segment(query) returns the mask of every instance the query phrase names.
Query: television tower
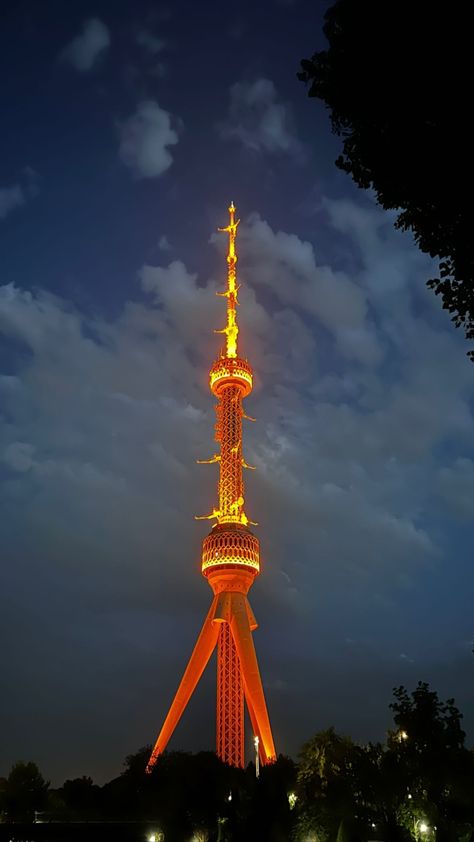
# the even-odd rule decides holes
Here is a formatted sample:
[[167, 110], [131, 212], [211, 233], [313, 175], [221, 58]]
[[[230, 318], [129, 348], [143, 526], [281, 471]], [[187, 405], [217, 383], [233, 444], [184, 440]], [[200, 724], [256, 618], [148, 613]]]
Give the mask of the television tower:
[[241, 402], [252, 392], [253, 372], [249, 362], [238, 355], [238, 329], [236, 309], [239, 289], [236, 272], [237, 257], [235, 243], [239, 220], [235, 219], [235, 208], [232, 202], [229, 208], [229, 225], [219, 230], [228, 234], [227, 274], [227, 289], [217, 294], [227, 298], [227, 325], [217, 332], [225, 335], [226, 343], [210, 371], [210, 390], [217, 399], [215, 433], [220, 452], [202, 464], [219, 463], [218, 504], [209, 515], [198, 518], [216, 520], [211, 531], [204, 539], [202, 547], [202, 573], [212, 588], [214, 597], [189, 662], [149, 759], [146, 772], [151, 772], [159, 755], [164, 751], [200, 679], [214, 649], [217, 644], [217, 754], [222, 761], [237, 767], [244, 767], [244, 697], [246, 701], [261, 764], [272, 763], [276, 758], [275, 749], [252, 634], [258, 626], [246, 595], [259, 572], [259, 540], [249, 529], [251, 522], [244, 511], [244, 491], [243, 468], [249, 468], [242, 455], [242, 418], [247, 418]]

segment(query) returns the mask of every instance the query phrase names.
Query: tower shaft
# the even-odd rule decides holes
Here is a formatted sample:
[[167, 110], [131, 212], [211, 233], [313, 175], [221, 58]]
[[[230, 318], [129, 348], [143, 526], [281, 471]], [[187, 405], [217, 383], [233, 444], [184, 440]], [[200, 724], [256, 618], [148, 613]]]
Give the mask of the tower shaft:
[[219, 522], [236, 522], [236, 514], [242, 511], [244, 490], [242, 472], [242, 397], [240, 387], [230, 384], [222, 389], [219, 402], [216, 407], [218, 420], [216, 426], [216, 438], [220, 443], [221, 456], [220, 461], [220, 474], [218, 487], [219, 497]]
[[225, 346], [209, 372], [210, 390], [217, 399], [215, 435], [221, 451], [207, 462], [219, 462], [218, 503], [212, 512], [197, 519], [213, 519], [216, 523], [204, 539], [202, 549], [202, 574], [208, 581], [214, 593], [214, 599], [187, 667], [148, 763], [147, 772], [151, 771], [159, 755], [165, 748], [207, 664], [213, 650], [217, 644], [217, 700], [216, 733], [217, 753], [221, 760], [233, 766], [244, 767], [244, 697], [254, 732], [258, 739], [260, 762], [269, 763], [275, 760], [275, 748], [252, 636], [257, 624], [246, 595], [260, 569], [259, 539], [249, 530], [250, 521], [245, 511], [243, 467], [249, 467], [243, 457], [242, 440], [243, 399], [251, 393], [253, 385], [253, 372], [249, 362], [238, 355], [238, 327], [236, 309], [238, 302], [236, 235], [239, 220], [235, 221], [235, 206], [229, 206], [229, 225], [221, 230], [229, 234], [227, 261], [227, 288], [219, 294], [227, 299], [226, 327], [215, 332], [226, 335]]

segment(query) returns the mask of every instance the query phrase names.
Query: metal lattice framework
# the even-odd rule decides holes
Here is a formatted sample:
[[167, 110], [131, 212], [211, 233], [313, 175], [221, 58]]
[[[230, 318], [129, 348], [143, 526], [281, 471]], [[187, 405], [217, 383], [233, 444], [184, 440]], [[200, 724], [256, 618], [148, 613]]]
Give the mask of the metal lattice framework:
[[220, 446], [221, 450], [219, 490], [219, 523], [234, 522], [235, 515], [241, 510], [243, 503], [242, 449], [242, 398], [239, 386], [230, 385], [222, 389], [220, 417]]
[[209, 535], [204, 538], [202, 550], [202, 572], [213, 590], [214, 599], [148, 763], [147, 772], [151, 771], [159, 755], [165, 748], [217, 644], [217, 754], [226, 763], [240, 767], [244, 766], [244, 696], [254, 733], [258, 740], [260, 762], [266, 763], [274, 762], [276, 754], [252, 636], [257, 624], [246, 595], [260, 569], [259, 541], [247, 527], [251, 522], [244, 509], [245, 500], [243, 468], [249, 468], [242, 454], [242, 419], [247, 418], [241, 402], [252, 392], [253, 372], [248, 361], [238, 356], [238, 328], [236, 312], [238, 290], [236, 270], [237, 257], [235, 243], [238, 222], [235, 218], [235, 207], [231, 203], [229, 225], [223, 229], [229, 236], [227, 287], [220, 295], [227, 298], [227, 325], [217, 332], [225, 335], [227, 344], [210, 370], [209, 381], [211, 392], [217, 397], [215, 435], [221, 451], [205, 462], [219, 464], [218, 507], [198, 519], [214, 519], [215, 523]]
[[217, 668], [217, 691], [216, 730], [217, 754], [225, 763], [240, 767], [244, 767], [244, 693], [239, 659], [229, 623], [223, 622], [221, 626], [218, 641]]

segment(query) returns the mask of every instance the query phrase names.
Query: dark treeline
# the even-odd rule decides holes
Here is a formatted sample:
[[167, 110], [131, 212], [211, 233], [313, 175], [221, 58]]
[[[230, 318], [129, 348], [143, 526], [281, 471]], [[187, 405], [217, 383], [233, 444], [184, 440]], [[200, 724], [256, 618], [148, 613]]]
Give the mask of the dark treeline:
[[396, 689], [391, 707], [395, 724], [384, 743], [361, 745], [331, 729], [317, 733], [303, 746], [297, 762], [281, 755], [274, 765], [262, 768], [257, 781], [253, 764], [242, 770], [226, 767], [211, 751], [194, 754], [167, 752], [160, 757], [152, 775], [145, 775], [149, 746], [126, 758], [123, 773], [100, 788], [89, 776], [66, 781], [59, 789], [52, 789], [34, 763], [16, 763], [6, 778], [0, 780], [0, 808], [5, 830], [10, 827], [9, 838], [15, 838], [13, 822], [100, 822], [148, 822], [153, 829], [153, 842], [224, 842], [228, 840], [261, 840], [307, 842], [361, 842], [378, 839], [387, 842], [474, 842], [474, 751], [465, 747], [465, 735], [461, 727], [462, 716], [452, 700], [443, 703], [427, 684], [420, 683], [410, 695], [403, 687]]

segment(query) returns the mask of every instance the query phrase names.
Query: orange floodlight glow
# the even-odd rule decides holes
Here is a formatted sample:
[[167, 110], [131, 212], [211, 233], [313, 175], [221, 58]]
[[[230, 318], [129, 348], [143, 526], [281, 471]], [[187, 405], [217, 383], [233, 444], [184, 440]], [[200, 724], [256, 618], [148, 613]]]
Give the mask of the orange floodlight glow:
[[159, 755], [163, 752], [216, 646], [217, 650], [217, 754], [224, 762], [237, 767], [244, 767], [244, 698], [247, 705], [253, 732], [258, 742], [259, 761], [264, 764], [275, 761], [276, 753], [252, 636], [257, 624], [246, 595], [260, 570], [260, 555], [259, 540], [248, 527], [251, 522], [244, 509], [245, 498], [243, 468], [253, 468], [245, 462], [242, 451], [242, 419], [255, 420], [245, 414], [242, 404], [253, 388], [253, 372], [249, 362], [238, 355], [238, 329], [236, 309], [238, 302], [236, 235], [239, 221], [235, 219], [235, 207], [232, 202], [229, 208], [229, 225], [218, 230], [228, 233], [227, 276], [227, 289], [217, 294], [227, 298], [227, 327], [215, 332], [226, 335], [226, 346], [211, 368], [209, 376], [210, 391], [217, 397], [215, 435], [220, 451], [207, 460], [198, 460], [200, 464], [218, 463], [219, 467], [218, 504], [209, 515], [198, 516], [197, 520], [214, 519], [215, 523], [211, 531], [203, 540], [201, 570], [214, 592], [213, 601], [180, 684], [149, 759], [147, 772], [151, 772]]

